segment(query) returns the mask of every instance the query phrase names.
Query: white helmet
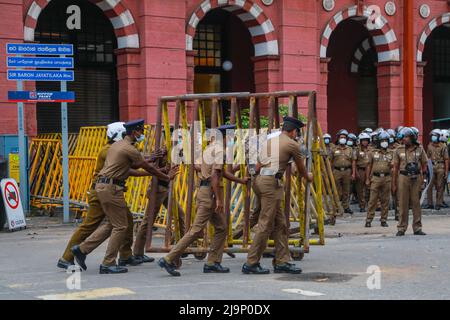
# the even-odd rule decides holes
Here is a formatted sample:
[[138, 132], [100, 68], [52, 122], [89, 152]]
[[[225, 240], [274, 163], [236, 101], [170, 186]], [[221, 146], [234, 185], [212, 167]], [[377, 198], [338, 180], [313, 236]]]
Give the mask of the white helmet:
[[123, 135], [126, 131], [125, 127], [124, 126], [125, 123], [123, 122], [114, 122], [116, 123], [112, 123], [107, 126], [107, 135], [108, 139], [113, 141], [116, 142], [123, 140]]
[[330, 134], [327, 133], [323, 135], [323, 138], [325, 139], [329, 138], [327, 139], [331, 139], [332, 138]]
[[367, 139], [368, 140], [372, 139], [371, 138], [371, 137], [368, 133], [364, 132], [362, 132], [359, 136], [358, 138], [360, 142], [363, 140]]
[[362, 132], [369, 134], [373, 133], [373, 130], [371, 128], [367, 128]]
[[435, 135], [440, 136], [442, 133], [443, 132], [439, 129], [433, 129], [430, 133], [430, 135]]

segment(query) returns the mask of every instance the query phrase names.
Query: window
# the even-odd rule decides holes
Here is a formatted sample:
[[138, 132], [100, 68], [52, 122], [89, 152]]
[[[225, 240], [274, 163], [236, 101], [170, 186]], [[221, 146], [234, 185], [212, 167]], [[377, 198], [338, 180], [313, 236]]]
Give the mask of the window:
[[195, 66], [204, 67], [216, 67], [220, 68], [222, 63], [221, 48], [222, 44], [221, 37], [221, 25], [199, 24], [196, 31], [196, 35], [194, 39], [193, 48], [195, 52]]

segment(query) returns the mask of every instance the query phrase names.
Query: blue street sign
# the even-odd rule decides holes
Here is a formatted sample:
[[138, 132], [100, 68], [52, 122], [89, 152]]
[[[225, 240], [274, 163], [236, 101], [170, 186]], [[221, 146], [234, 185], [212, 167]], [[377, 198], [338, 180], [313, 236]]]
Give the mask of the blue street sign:
[[75, 102], [75, 92], [62, 92], [56, 91], [58, 92], [50, 91], [46, 92], [24, 91], [8, 91], [8, 98], [9, 102]]
[[74, 68], [73, 58], [48, 57], [22, 57], [8, 56], [7, 59], [7, 67], [10, 68]]
[[63, 71], [31, 70], [8, 70], [7, 79], [12, 81], [16, 81], [20, 80], [25, 81], [74, 81], [74, 71]]
[[21, 55], [25, 54], [34, 55], [73, 55], [73, 45], [71, 44], [25, 44], [27, 43], [19, 44], [15, 44], [7, 43], [7, 54], [12, 54]]

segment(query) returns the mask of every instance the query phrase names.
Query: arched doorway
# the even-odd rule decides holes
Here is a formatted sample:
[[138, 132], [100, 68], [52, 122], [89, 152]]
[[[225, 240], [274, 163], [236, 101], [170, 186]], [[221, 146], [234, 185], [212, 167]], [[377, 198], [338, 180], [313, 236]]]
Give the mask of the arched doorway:
[[[423, 95], [423, 123], [424, 137], [427, 137], [429, 132], [434, 128], [441, 128], [441, 124], [431, 122], [434, 120], [450, 118], [450, 27], [444, 24], [434, 29], [426, 40], [423, 55], [423, 59], [426, 63], [424, 70]], [[448, 130], [448, 123], [442, 122], [442, 125], [446, 124]]]
[[[119, 119], [118, 95], [118, 85], [116, 69], [116, 59], [114, 51], [117, 47], [117, 41], [112, 24], [99, 7], [86, 0], [59, 0], [50, 2], [43, 10], [38, 19], [35, 31], [35, 41], [45, 43], [70, 43], [74, 45], [75, 81], [68, 83], [68, 90], [76, 92], [76, 102], [69, 105], [69, 132], [77, 132], [81, 126], [91, 126], [104, 125]], [[60, 108], [54, 104], [37, 103], [37, 119], [38, 133], [57, 132], [61, 131], [60, 122]], [[81, 29], [69, 30], [66, 23], [69, 16], [66, 12], [69, 5], [78, 5], [81, 10]], [[36, 90], [59, 91], [59, 83], [42, 82], [36, 82]]]
[[377, 58], [376, 50], [372, 49], [365, 52], [360, 52], [360, 59], [357, 70], [352, 70], [351, 66], [357, 49], [365, 39], [370, 39], [371, 37], [367, 29], [364, 25], [364, 21], [348, 19], [339, 24], [333, 32], [330, 38], [327, 55], [331, 58], [328, 67], [327, 103], [328, 109], [328, 128], [329, 132], [334, 133], [343, 128], [356, 133], [367, 127], [378, 127], [377, 70], [376, 66]]
[[[254, 47], [252, 42], [251, 35], [247, 28], [240, 19], [230, 12], [219, 8], [210, 11], [205, 16], [198, 24], [193, 41], [194, 59], [194, 93], [235, 92], [255, 92], [255, 86], [254, 74], [252, 57], [254, 56]], [[224, 115], [226, 115], [228, 106], [224, 105]], [[209, 112], [207, 109], [207, 118]]]

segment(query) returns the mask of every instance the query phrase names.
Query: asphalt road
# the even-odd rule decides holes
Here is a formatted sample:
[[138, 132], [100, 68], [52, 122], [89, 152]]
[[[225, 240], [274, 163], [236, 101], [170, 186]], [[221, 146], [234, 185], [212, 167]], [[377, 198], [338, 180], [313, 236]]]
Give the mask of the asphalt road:
[[[225, 256], [223, 264], [231, 268], [230, 275], [202, 274], [203, 262], [190, 257], [183, 260], [182, 276], [178, 278], [171, 277], [154, 263], [131, 267], [128, 274], [118, 275], [99, 275], [98, 268], [105, 250], [105, 243], [87, 258], [88, 270], [80, 275], [80, 290], [68, 290], [67, 279], [71, 276], [55, 266], [73, 229], [74, 225], [60, 225], [58, 219], [36, 218], [29, 220], [29, 229], [14, 233], [0, 232], [0, 299], [186, 299], [198, 299], [202, 300], [217, 299], [261, 299], [265, 300], [292, 299], [450, 299], [450, 212], [428, 212], [423, 218], [424, 230], [428, 235], [424, 237], [413, 236], [411, 228], [403, 239], [395, 237], [396, 227], [391, 215], [389, 228], [379, 228], [378, 219], [374, 221], [372, 229], [365, 229], [363, 215], [341, 218], [335, 227], [326, 227], [326, 245], [322, 247], [312, 247], [310, 252], [300, 264], [304, 272], [300, 275], [287, 275], [273, 274], [261, 276], [243, 275], [240, 270], [245, 260], [245, 254], [238, 254], [235, 259]], [[271, 259], [263, 259], [263, 265], [271, 266]], [[163, 239], [158, 236], [154, 241], [159, 242]], [[156, 259], [162, 254], [153, 254]]]

